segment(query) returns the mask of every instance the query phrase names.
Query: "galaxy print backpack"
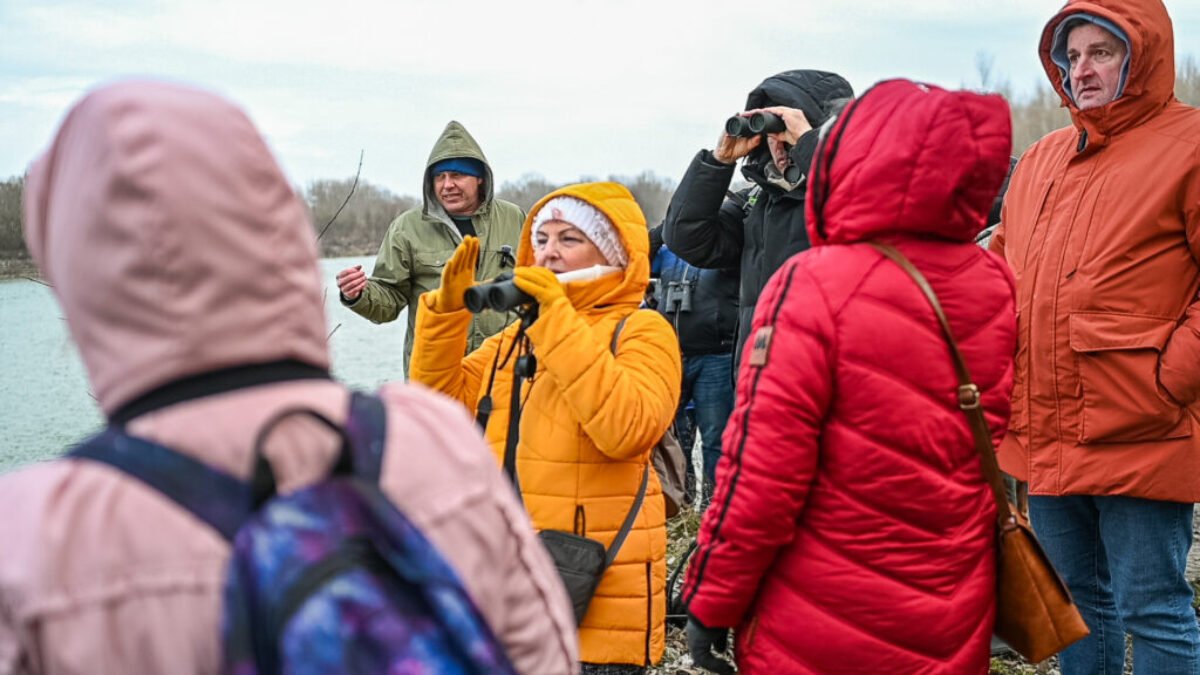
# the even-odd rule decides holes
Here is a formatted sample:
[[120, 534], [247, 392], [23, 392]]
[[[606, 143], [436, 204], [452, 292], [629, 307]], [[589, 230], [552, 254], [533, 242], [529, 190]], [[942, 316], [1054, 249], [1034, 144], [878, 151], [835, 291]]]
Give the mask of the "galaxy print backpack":
[[327, 478], [287, 495], [277, 494], [269, 465], [259, 451], [254, 481], [244, 482], [170, 449], [126, 434], [120, 427], [110, 427], [72, 451], [72, 458], [104, 462], [152, 486], [219, 532], [234, 545], [224, 593], [223, 672], [232, 675], [345, 673], [464, 674], [515, 672], [504, 651], [451, 568], [421, 532], [384, 496], [379, 487], [387, 414], [376, 396], [354, 393], [346, 426], [342, 428], [313, 410], [287, 410], [277, 416], [260, 431], [256, 450], [279, 420], [290, 415], [310, 415], [343, 436], [343, 448]]

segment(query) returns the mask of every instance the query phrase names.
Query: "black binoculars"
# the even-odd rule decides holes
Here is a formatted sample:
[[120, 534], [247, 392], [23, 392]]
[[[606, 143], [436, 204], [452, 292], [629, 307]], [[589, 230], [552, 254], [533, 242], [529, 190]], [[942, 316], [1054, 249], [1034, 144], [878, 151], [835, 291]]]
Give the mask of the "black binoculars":
[[696, 280], [678, 280], [668, 282], [664, 285], [660, 283], [656, 286], [655, 293], [659, 311], [672, 313], [692, 311], [692, 304], [693, 294], [696, 284]]
[[761, 134], [782, 132], [786, 129], [786, 125], [780, 116], [770, 112], [756, 112], [749, 116], [736, 115], [729, 118], [726, 123], [725, 128], [726, 133], [731, 136], [750, 138]]
[[518, 288], [512, 280], [512, 274], [506, 273], [498, 276], [489, 282], [469, 287], [464, 294], [463, 300], [466, 307], [471, 313], [478, 313], [487, 308], [502, 313], [537, 302], [534, 298]]

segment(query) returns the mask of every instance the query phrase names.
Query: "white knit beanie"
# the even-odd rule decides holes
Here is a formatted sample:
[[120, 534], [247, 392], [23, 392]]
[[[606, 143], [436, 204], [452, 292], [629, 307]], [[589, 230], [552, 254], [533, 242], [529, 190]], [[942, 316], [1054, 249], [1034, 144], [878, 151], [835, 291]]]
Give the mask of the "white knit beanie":
[[537, 249], [537, 233], [544, 223], [552, 221], [565, 222], [579, 229], [602, 253], [609, 265], [624, 268], [628, 262], [628, 256], [612, 222], [601, 212], [591, 205], [577, 198], [563, 195], [554, 198], [545, 203], [535, 215], [531, 230], [531, 244]]

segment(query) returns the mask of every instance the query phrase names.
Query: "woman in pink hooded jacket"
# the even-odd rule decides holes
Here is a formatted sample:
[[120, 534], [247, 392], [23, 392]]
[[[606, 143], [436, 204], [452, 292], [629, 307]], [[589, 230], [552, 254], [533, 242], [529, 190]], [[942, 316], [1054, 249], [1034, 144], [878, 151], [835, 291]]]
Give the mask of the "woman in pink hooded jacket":
[[[339, 423], [347, 416], [349, 391], [331, 379], [315, 241], [307, 215], [255, 128], [241, 110], [210, 94], [175, 85], [131, 82], [102, 87], [73, 107], [46, 154], [33, 166], [27, 181], [25, 232], [30, 250], [57, 296], [103, 412], [133, 435], [157, 442], [237, 477], [250, 477], [255, 435], [264, 422], [285, 408], [310, 408]], [[151, 488], [103, 464], [59, 459], [0, 477], [0, 673], [213, 673], [220, 665], [221, 588], [230, 551], [222, 536]], [[398, 383], [380, 390], [388, 418], [381, 488], [444, 554], [521, 673], [572, 673], [578, 669], [572, 610], [552, 565], [469, 417], [455, 403]], [[291, 415], [278, 425], [263, 447], [283, 493], [322, 477], [340, 445], [335, 435], [308, 417]]]

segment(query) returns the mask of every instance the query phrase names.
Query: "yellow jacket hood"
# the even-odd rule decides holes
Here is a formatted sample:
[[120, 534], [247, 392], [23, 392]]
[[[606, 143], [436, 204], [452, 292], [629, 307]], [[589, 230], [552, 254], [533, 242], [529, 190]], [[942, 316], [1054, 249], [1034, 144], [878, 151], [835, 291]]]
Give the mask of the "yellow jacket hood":
[[615, 182], [599, 182], [571, 185], [558, 189], [542, 198], [531, 208], [522, 228], [517, 251], [517, 264], [522, 267], [535, 265], [532, 241], [532, 223], [545, 203], [558, 196], [570, 196], [585, 202], [599, 210], [612, 222], [629, 257], [629, 262], [622, 272], [589, 281], [569, 282], [565, 285], [572, 305], [581, 310], [602, 305], [640, 305], [648, 283], [650, 270], [648, 230], [643, 212], [627, 188]]

